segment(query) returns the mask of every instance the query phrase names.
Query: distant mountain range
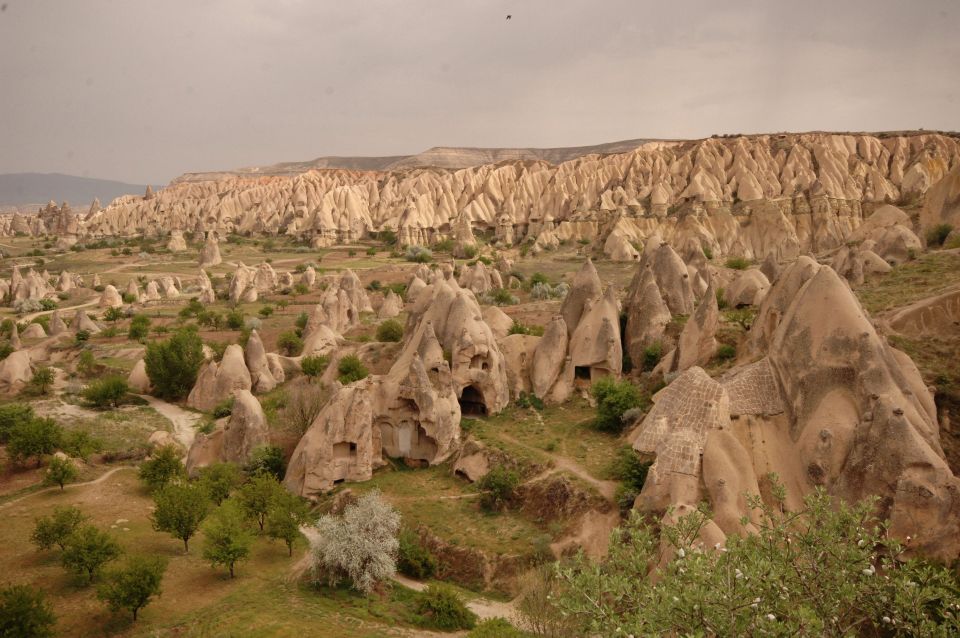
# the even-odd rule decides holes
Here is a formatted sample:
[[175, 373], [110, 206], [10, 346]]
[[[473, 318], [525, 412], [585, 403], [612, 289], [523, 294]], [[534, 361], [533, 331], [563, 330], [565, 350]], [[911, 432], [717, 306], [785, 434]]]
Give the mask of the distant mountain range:
[[75, 208], [85, 208], [96, 197], [105, 205], [118, 196], [130, 194], [143, 195], [146, 185], [124, 183], [116, 181], [73, 176], [56, 173], [13, 173], [0, 175], [0, 206], [42, 205], [52, 200], [58, 203], [67, 201]]
[[367, 171], [388, 171], [421, 167], [434, 167], [448, 169], [458, 169], [515, 160], [543, 160], [556, 164], [590, 154], [607, 154], [628, 152], [652, 140], [646, 139], [633, 139], [588, 146], [548, 148], [485, 148], [463, 147], [434, 147], [420, 153], [412, 155], [374, 157], [351, 157], [327, 156], [300, 162], [284, 162], [271, 165], [250, 167], [219, 171], [187, 173], [175, 179], [173, 183], [203, 181], [231, 176], [291, 176], [313, 169], [328, 168]]

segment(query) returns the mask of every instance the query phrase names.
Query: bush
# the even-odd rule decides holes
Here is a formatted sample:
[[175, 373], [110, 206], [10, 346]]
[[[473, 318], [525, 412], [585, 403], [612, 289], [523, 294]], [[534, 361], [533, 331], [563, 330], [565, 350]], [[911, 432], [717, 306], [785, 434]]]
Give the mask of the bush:
[[414, 530], [405, 527], [401, 529], [398, 539], [399, 544], [397, 568], [400, 573], [418, 580], [425, 580], [432, 577], [437, 571], [437, 561], [434, 555], [425, 547], [421, 544], [419, 536]]
[[591, 393], [596, 400], [598, 414], [595, 423], [595, 427], [600, 430], [613, 433], [620, 433], [624, 425], [622, 417], [625, 412], [633, 408], [644, 407], [647, 401], [639, 388], [626, 380], [619, 381], [612, 377], [605, 377], [600, 379], [591, 386]]
[[467, 634], [467, 638], [523, 638], [528, 635], [517, 629], [506, 620], [502, 618], [492, 618], [479, 623]]
[[29, 404], [23, 403], [8, 403], [10, 404], [0, 405], [0, 443], [5, 444], [9, 440], [10, 434], [15, 427], [29, 422], [34, 419], [34, 413], [33, 409]]
[[613, 478], [620, 481], [629, 489], [638, 494], [644, 486], [651, 463], [641, 459], [631, 446], [621, 446], [610, 466], [610, 473]]
[[227, 417], [231, 415], [235, 397], [231, 396], [218, 403], [213, 409], [212, 416], [217, 419]]
[[88, 350], [83, 350], [79, 355], [76, 366], [76, 370], [81, 376], [88, 377], [93, 375], [97, 371], [98, 367], [96, 361], [92, 352]]
[[196, 331], [184, 328], [166, 340], [148, 344], [145, 356], [145, 365], [147, 374], [157, 396], [167, 399], [179, 399], [185, 397], [193, 387], [196, 381], [200, 367], [204, 360], [202, 341]]
[[417, 622], [419, 626], [449, 631], [464, 629], [472, 629], [476, 624], [477, 616], [467, 608], [463, 601], [453, 588], [448, 585], [438, 583], [429, 585], [425, 591], [418, 597], [415, 606], [415, 611], [420, 617]]
[[237, 562], [244, 560], [248, 557], [254, 539], [248, 529], [238, 505], [231, 500], [227, 500], [212, 514], [204, 527], [204, 537], [203, 557], [213, 566], [222, 565], [227, 567], [231, 578], [235, 577], [235, 566]]
[[0, 588], [0, 636], [15, 638], [46, 638], [54, 636], [54, 627], [56, 623], [56, 618], [50, 605], [46, 600], [43, 591], [28, 585], [13, 585]]
[[544, 402], [538, 397], [532, 393], [521, 392], [515, 402], [518, 408], [530, 408], [541, 411], [545, 408]]
[[481, 491], [480, 504], [483, 509], [490, 512], [503, 510], [513, 498], [516, 490], [520, 483], [520, 478], [516, 471], [501, 466], [497, 466], [492, 469], [476, 483], [477, 489]]
[[55, 506], [51, 515], [46, 516], [35, 519], [35, 526], [30, 540], [42, 550], [46, 550], [56, 545], [63, 551], [69, 536], [88, 518], [75, 506]]
[[727, 344], [722, 344], [716, 349], [715, 358], [719, 361], [726, 361], [735, 358], [736, 354], [736, 349], [734, 346]]
[[89, 331], [85, 330], [78, 330], [75, 336], [75, 341], [79, 346], [89, 340], [90, 336]]
[[14, 352], [13, 346], [8, 342], [0, 343], [0, 360], [6, 359], [8, 356]]
[[175, 538], [183, 541], [185, 554], [189, 551], [188, 541], [198, 530], [208, 511], [209, 505], [208, 495], [205, 489], [197, 483], [171, 482], [154, 493], [155, 508], [151, 516], [154, 531], [166, 532]]
[[519, 303], [519, 299], [512, 294], [507, 288], [499, 288], [491, 291], [487, 294], [487, 298], [494, 304], [499, 306], [506, 305], [514, 305]]
[[418, 246], [409, 246], [406, 250], [404, 257], [407, 261], [418, 263], [428, 263], [433, 260], [431, 251], [426, 248]]
[[287, 331], [280, 334], [277, 339], [277, 345], [279, 350], [284, 354], [288, 356], [294, 356], [298, 355], [302, 352], [304, 345], [302, 338], [292, 331]]
[[132, 319], [128, 331], [128, 338], [137, 341], [142, 341], [148, 337], [151, 324], [151, 321], [149, 317], [141, 314], [142, 315], [135, 315]]
[[175, 446], [164, 446], [155, 451], [151, 458], [142, 463], [139, 470], [139, 478], [150, 491], [156, 491], [162, 488], [175, 479], [185, 476], [185, 470]]
[[[696, 550], [697, 539], [710, 514], [697, 510], [673, 523], [657, 522], [661, 529], [655, 531], [636, 511], [611, 539], [608, 557], [599, 565], [580, 556], [559, 571], [561, 586], [554, 600], [565, 616], [578, 623], [571, 635], [697, 636], [786, 635], [832, 636], [957, 635], [957, 579], [948, 568], [905, 557], [904, 547], [876, 517], [876, 499], [851, 506], [819, 489], [805, 497], [803, 509], [783, 515], [786, 493], [771, 475], [773, 503], [769, 506], [750, 498], [758, 533], [727, 536], [723, 551]], [[677, 557], [667, 563], [661, 558], [673, 555]], [[627, 604], [623, 601], [644, 601], [640, 604]]]
[[739, 270], [746, 270], [750, 265], [750, 261], [742, 257], [729, 257], [725, 263], [726, 267], [730, 269]]
[[728, 303], [725, 297], [725, 291], [723, 287], [721, 287], [716, 289], [716, 298], [718, 306], [718, 309], [725, 309], [728, 307]]
[[644, 348], [642, 366], [644, 371], [652, 371], [663, 357], [663, 348], [662, 343], [656, 342]]
[[241, 482], [241, 471], [235, 463], [219, 462], [201, 469], [199, 475], [199, 484], [204, 490], [207, 496], [214, 504], [218, 506], [229, 497], [231, 493]]
[[400, 524], [400, 513], [383, 500], [379, 491], [375, 489], [364, 494], [355, 502], [346, 506], [342, 515], [327, 514], [321, 517], [316, 526], [318, 533], [312, 543], [312, 551], [314, 580], [319, 581], [325, 577], [329, 585], [335, 585], [344, 578], [349, 579], [353, 588], [365, 594], [371, 593], [378, 584], [392, 577], [396, 571], [396, 558], [399, 546], [397, 537]]
[[508, 332], [509, 335], [518, 334], [527, 335], [542, 336], [544, 332], [544, 327], [536, 325], [530, 326], [515, 320], [512, 324]]
[[396, 244], [397, 239], [396, 233], [390, 229], [388, 229], [379, 231], [378, 236], [379, 240], [388, 246]]
[[329, 356], [325, 355], [311, 355], [304, 357], [301, 361], [301, 368], [303, 373], [310, 377], [317, 377], [322, 375], [328, 366], [330, 361]]
[[116, 375], [114, 376], [109, 376], [101, 380], [93, 382], [84, 390], [83, 395], [84, 399], [93, 406], [101, 409], [108, 408], [118, 408], [129, 391], [127, 380], [121, 376]]
[[338, 361], [338, 379], [342, 384], [346, 385], [365, 378], [370, 374], [368, 370], [356, 355], [347, 355]]
[[398, 321], [394, 319], [388, 319], [378, 326], [376, 334], [377, 341], [384, 342], [398, 342], [402, 339], [404, 330], [402, 324]]
[[34, 373], [29, 383], [31, 388], [40, 394], [46, 394], [49, 389], [53, 384], [55, 380], [55, 373], [53, 369], [46, 366], [44, 366], [37, 369]]
[[235, 309], [226, 314], [226, 325], [231, 330], [239, 330], [243, 328], [245, 320], [244, 314], [241, 310]]
[[953, 226], [947, 223], [943, 223], [930, 228], [927, 233], [926, 238], [928, 247], [938, 247], [943, 245], [946, 239], [953, 230]]
[[273, 306], [265, 305], [259, 309], [258, 313], [261, 317], [266, 318], [272, 315], [274, 311]]
[[73, 457], [85, 460], [92, 454], [102, 451], [103, 447], [102, 442], [98, 439], [92, 436], [87, 430], [72, 428], [63, 433], [61, 437], [60, 446], [61, 450]]

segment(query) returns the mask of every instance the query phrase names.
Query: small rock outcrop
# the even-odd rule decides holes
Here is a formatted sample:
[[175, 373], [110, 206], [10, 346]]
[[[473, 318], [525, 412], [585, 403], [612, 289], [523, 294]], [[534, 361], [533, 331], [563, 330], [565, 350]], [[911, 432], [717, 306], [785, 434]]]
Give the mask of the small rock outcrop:
[[207, 233], [207, 235], [205, 243], [200, 252], [199, 259], [199, 269], [208, 268], [222, 263], [222, 258], [220, 253], [219, 246], [215, 233]]
[[204, 364], [200, 371], [196, 382], [187, 399], [188, 406], [201, 411], [209, 412], [220, 403], [231, 396], [238, 390], [252, 390], [252, 381], [250, 373], [246, 366], [243, 348], [236, 344], [230, 344], [226, 349], [220, 362], [211, 360]]

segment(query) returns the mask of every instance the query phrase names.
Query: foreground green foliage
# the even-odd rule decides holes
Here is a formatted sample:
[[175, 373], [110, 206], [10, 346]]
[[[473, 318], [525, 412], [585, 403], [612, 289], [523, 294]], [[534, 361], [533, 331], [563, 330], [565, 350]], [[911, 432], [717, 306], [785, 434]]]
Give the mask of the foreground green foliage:
[[84, 399], [92, 406], [102, 409], [119, 407], [129, 390], [128, 384], [125, 378], [121, 376], [116, 375], [107, 377], [101, 380], [93, 382], [84, 390], [83, 395]]
[[156, 491], [162, 488], [175, 479], [185, 476], [185, 469], [180, 459], [179, 454], [174, 446], [164, 446], [155, 451], [151, 458], [141, 464], [139, 471], [139, 478], [150, 491]]
[[59, 506], [54, 508], [52, 514], [37, 518], [31, 539], [40, 549], [46, 550], [56, 545], [63, 550], [69, 537], [87, 518], [78, 508], [71, 506]]
[[12, 638], [45, 638], [54, 635], [53, 628], [56, 622], [53, 612], [42, 591], [26, 585], [15, 585], [0, 589], [0, 636]]
[[366, 378], [369, 374], [368, 370], [356, 355], [347, 355], [338, 361], [338, 379], [342, 384], [347, 385], [353, 382]]
[[388, 319], [380, 324], [377, 329], [376, 335], [377, 341], [384, 342], [399, 342], [403, 337], [403, 325], [398, 321], [394, 319]]
[[166, 532], [183, 541], [185, 554], [189, 551], [188, 540], [195, 535], [207, 514], [209, 507], [208, 493], [200, 484], [175, 482], [166, 485], [154, 494], [155, 508], [151, 518], [154, 530]]
[[219, 565], [225, 566], [229, 572], [230, 578], [234, 578], [236, 563], [248, 559], [253, 541], [253, 536], [248, 529], [243, 514], [237, 504], [229, 500], [212, 513], [204, 528], [204, 535], [203, 558], [211, 563], [215, 567]]
[[558, 568], [559, 586], [554, 598], [557, 610], [575, 622], [581, 635], [713, 635], [840, 636], [863, 635], [960, 636], [960, 586], [950, 570], [904, 557], [904, 546], [886, 533], [886, 526], [872, 514], [875, 502], [866, 502], [853, 507], [833, 502], [822, 490], [809, 495], [802, 512], [782, 513], [783, 488], [775, 485], [774, 491], [781, 507], [774, 509], [751, 498], [758, 533], [744, 536], [730, 535], [724, 548], [703, 547], [697, 540], [709, 516], [700, 510], [662, 527], [659, 539], [636, 513], [611, 539], [609, 556], [599, 566], [579, 557], [571, 566]]
[[481, 492], [480, 503], [482, 508], [488, 511], [499, 511], [504, 509], [514, 497], [516, 490], [520, 483], [520, 475], [515, 471], [499, 465], [493, 468], [476, 483], [477, 487]]

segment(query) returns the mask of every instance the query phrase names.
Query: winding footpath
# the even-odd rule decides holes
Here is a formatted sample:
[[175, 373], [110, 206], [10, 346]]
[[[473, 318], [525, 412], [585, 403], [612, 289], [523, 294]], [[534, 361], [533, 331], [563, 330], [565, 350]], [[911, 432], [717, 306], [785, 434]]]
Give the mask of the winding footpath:
[[186, 410], [176, 405], [150, 395], [136, 395], [147, 401], [151, 408], [172, 423], [174, 436], [187, 452], [193, 444], [196, 434], [195, 424], [202, 418], [200, 414]]

